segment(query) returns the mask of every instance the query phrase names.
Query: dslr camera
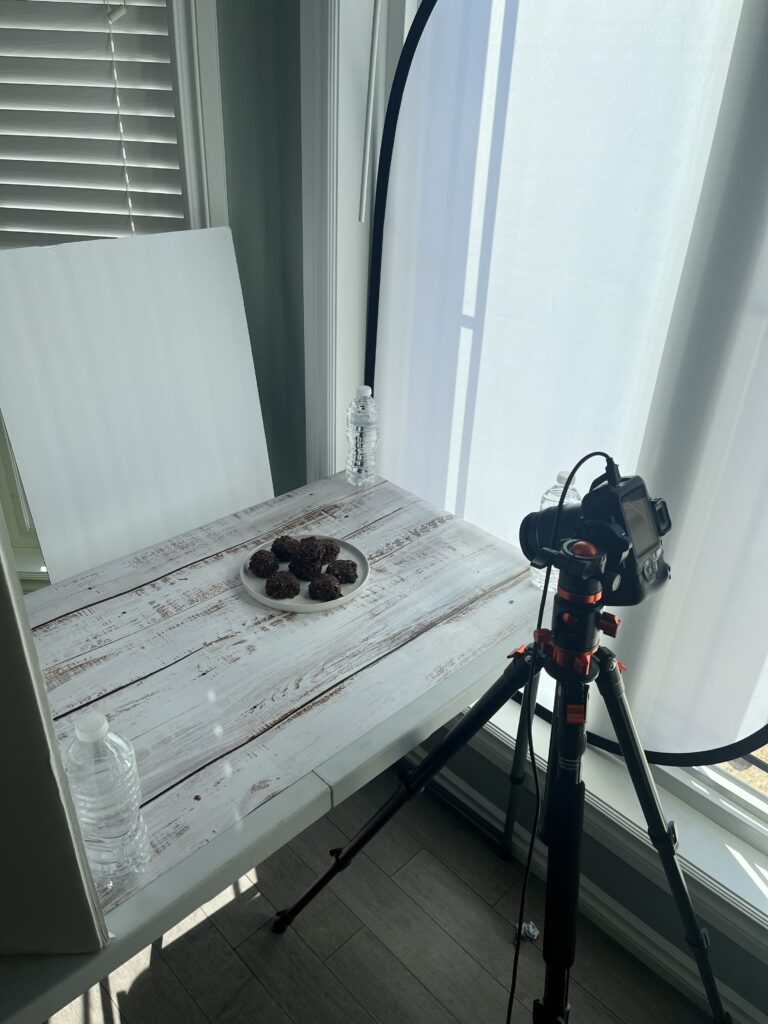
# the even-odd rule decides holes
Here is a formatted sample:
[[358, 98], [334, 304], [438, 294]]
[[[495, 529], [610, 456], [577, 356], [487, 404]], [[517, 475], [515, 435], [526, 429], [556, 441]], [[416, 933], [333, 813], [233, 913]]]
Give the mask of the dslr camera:
[[[665, 560], [661, 538], [671, 529], [671, 523], [666, 503], [663, 499], [649, 497], [645, 483], [641, 476], [622, 477], [615, 463], [610, 462], [605, 474], [594, 480], [581, 504], [568, 504], [528, 514], [521, 523], [519, 538], [522, 551], [535, 568], [545, 568], [548, 564], [567, 573], [601, 580], [607, 604], [623, 606], [636, 605], [655, 592], [669, 580], [672, 571]], [[574, 558], [570, 547], [574, 540], [587, 541], [598, 550], [594, 559]]]

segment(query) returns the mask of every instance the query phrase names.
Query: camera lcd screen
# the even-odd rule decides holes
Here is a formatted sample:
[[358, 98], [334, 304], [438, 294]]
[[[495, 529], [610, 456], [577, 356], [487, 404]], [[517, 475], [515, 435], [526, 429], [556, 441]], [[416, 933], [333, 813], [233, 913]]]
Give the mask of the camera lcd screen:
[[638, 488], [622, 498], [622, 505], [626, 522], [635, 551], [635, 556], [639, 558], [658, 545], [659, 539], [656, 529], [652, 511], [647, 496]]

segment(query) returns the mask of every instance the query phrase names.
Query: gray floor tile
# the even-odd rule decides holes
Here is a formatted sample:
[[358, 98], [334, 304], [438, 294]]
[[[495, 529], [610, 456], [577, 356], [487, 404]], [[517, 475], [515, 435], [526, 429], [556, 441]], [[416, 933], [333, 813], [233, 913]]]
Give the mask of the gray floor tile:
[[[575, 963], [572, 972], [572, 1003], [575, 1015], [581, 992], [587, 992], [625, 1024], [647, 1024], [648, 1020], [669, 1021], [675, 1024], [698, 1024], [707, 1019], [698, 1009], [614, 941], [597, 929], [582, 913], [579, 917]], [[525, 920], [533, 919], [543, 931], [545, 888], [543, 882], [533, 875], [529, 882], [526, 904]], [[517, 921], [521, 888], [517, 883], [497, 902], [496, 909], [513, 926]], [[536, 945], [541, 948], [541, 938]]]
[[[413, 800], [282, 936], [268, 929], [275, 909], [292, 903], [331, 861], [327, 850], [346, 841], [396, 789], [397, 775], [388, 771], [313, 826], [258, 868], [244, 876], [116, 971], [110, 977], [52, 1017], [49, 1024], [503, 1024], [514, 951], [512, 936], [518, 913], [521, 866], [503, 861], [489, 842], [453, 810], [428, 793]], [[573, 1024], [699, 1024], [708, 1018], [582, 916], [570, 991]], [[530, 1007], [545, 989], [541, 941], [523, 944], [514, 1023], [531, 1022]], [[544, 927], [544, 885], [531, 877], [524, 918]]]
[[[363, 854], [348, 869], [339, 874], [333, 883], [334, 890], [347, 905], [355, 907], [355, 912], [365, 925], [462, 1024], [477, 1024], [480, 1006], [489, 1021], [503, 1019], [507, 996], [504, 988], [440, 927], [388, 876]], [[324, 818], [292, 843], [313, 869], [322, 863], [323, 851], [338, 842], [339, 831]]]
[[108, 993], [102, 986], [96, 985], [48, 1019], [48, 1024], [121, 1024], [121, 1018], [116, 1005], [112, 1002]]
[[495, 903], [522, 874], [518, 863], [505, 860], [494, 845], [456, 812], [430, 793], [425, 792], [403, 807], [396, 819], [421, 845], [441, 861], [460, 879], [490, 904]]
[[[394, 875], [395, 882], [450, 935], [496, 978], [502, 985], [507, 986], [511, 978], [514, 949], [512, 926], [471, 889], [458, 880], [445, 866], [427, 851], [423, 851]], [[524, 971], [520, 979], [520, 992], [534, 996], [538, 994], [538, 986], [528, 989], [525, 968], [529, 958], [523, 958]]]
[[456, 1024], [456, 1020], [382, 943], [364, 927], [327, 961], [329, 967], [370, 1013], [379, 1024]]
[[[392, 777], [389, 786], [370, 785], [350, 797], [333, 810], [328, 817], [347, 838], [352, 838], [370, 819], [397, 787], [397, 777]], [[396, 816], [365, 846], [366, 853], [382, 870], [391, 875], [420, 851], [421, 845], [398, 821]]]
[[580, 920], [576, 956], [573, 973], [578, 982], [588, 988], [626, 1024], [646, 1024], [650, 1020], [668, 1020], [677, 1024], [701, 1024], [710, 1018], [592, 923], [582, 916]]
[[[343, 944], [362, 926], [360, 921], [350, 909], [339, 901], [332, 891], [325, 890], [315, 899], [294, 922], [293, 927], [318, 957], [324, 960]], [[286, 908], [300, 896], [315, 878], [315, 874], [301, 859], [291, 847], [287, 845], [258, 867], [258, 888], [264, 893], [270, 903], [278, 909]]]
[[200, 909], [178, 927], [165, 935], [163, 940], [162, 957], [185, 988], [208, 1017], [217, 1024], [236, 1024], [257, 1021], [261, 1024], [290, 1024], [289, 1018], [207, 916]]
[[159, 942], [153, 946], [147, 947], [111, 974], [105, 982], [107, 990], [119, 1009], [125, 1024], [148, 1024], [152, 1022], [167, 1024], [207, 1024], [207, 1018], [162, 958]]
[[265, 927], [246, 940], [238, 949], [241, 955], [256, 976], [286, 1011], [295, 1024], [373, 1024], [373, 1019], [326, 965], [291, 928], [279, 936]]
[[[439, 861], [424, 851], [395, 875], [395, 881], [461, 945], [476, 959], [507, 989], [511, 983], [514, 955], [513, 935], [514, 927], [475, 893], [456, 879]], [[516, 1000], [531, 1009], [534, 1000], [544, 995], [544, 967], [540, 944], [524, 943], [520, 954]], [[619, 1020], [573, 981], [570, 993], [571, 1004], [575, 1017], [596, 1024], [617, 1024]]]
[[232, 946], [236, 946], [274, 916], [275, 908], [257, 886], [255, 872], [249, 872], [202, 906], [203, 911]]

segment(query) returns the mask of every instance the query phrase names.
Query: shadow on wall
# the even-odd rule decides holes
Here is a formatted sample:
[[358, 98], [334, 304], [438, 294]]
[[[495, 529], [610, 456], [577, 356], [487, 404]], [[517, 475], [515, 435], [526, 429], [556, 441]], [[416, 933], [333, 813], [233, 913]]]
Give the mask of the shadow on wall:
[[229, 219], [233, 235], [257, 377], [275, 491], [278, 495], [306, 483], [306, 464], [303, 307], [299, 0], [228, 0], [217, 5], [217, 19]]

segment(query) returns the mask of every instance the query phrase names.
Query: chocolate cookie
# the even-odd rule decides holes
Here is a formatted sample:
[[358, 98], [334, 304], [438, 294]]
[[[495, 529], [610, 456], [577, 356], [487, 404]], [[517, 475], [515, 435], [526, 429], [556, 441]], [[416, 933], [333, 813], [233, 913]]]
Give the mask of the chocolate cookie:
[[322, 571], [322, 562], [318, 559], [313, 561], [305, 559], [300, 556], [291, 560], [289, 566], [290, 572], [294, 574], [299, 580], [309, 581], [320, 575]]
[[305, 562], [322, 562], [325, 544], [325, 542], [320, 540], [316, 537], [308, 537], [302, 539], [299, 544], [299, 549], [295, 557]]
[[330, 561], [326, 569], [326, 574], [330, 574], [338, 579], [340, 583], [354, 583], [357, 579], [358, 575], [356, 563], [352, 560], [344, 559], [338, 559]]
[[316, 600], [325, 602], [337, 599], [342, 596], [340, 583], [334, 576], [325, 574], [314, 579], [310, 582], [308, 590], [310, 598]]
[[278, 558], [272, 552], [265, 550], [258, 550], [251, 558], [249, 562], [249, 569], [255, 575], [264, 578], [268, 577], [278, 570], [279, 566]]
[[284, 562], [289, 561], [298, 554], [299, 546], [299, 541], [287, 535], [282, 535], [274, 540], [271, 547], [272, 551], [279, 561]]
[[296, 597], [300, 592], [300, 584], [298, 579], [290, 572], [284, 571], [276, 571], [266, 581], [265, 589], [268, 596], [277, 599], [286, 599]]
[[337, 559], [340, 552], [340, 547], [338, 543], [331, 539], [326, 539], [324, 542], [324, 549], [321, 562], [326, 563]]

